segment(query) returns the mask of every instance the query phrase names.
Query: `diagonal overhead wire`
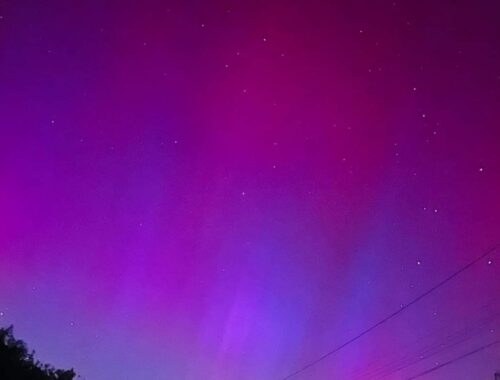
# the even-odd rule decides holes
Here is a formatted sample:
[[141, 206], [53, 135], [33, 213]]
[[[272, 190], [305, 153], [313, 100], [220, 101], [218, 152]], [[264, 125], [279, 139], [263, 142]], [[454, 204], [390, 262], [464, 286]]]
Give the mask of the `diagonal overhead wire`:
[[500, 313], [496, 313], [490, 316], [482, 323], [480, 325], [467, 328], [460, 332], [447, 337], [448, 341], [444, 344], [434, 345], [418, 353], [413, 357], [410, 356], [387, 366], [366, 377], [368, 379], [384, 379], [393, 374], [430, 358], [434, 356], [448, 351], [462, 344], [467, 341], [484, 333], [485, 328], [492, 322], [496, 322], [500, 314]]
[[455, 358], [441, 364], [437, 366], [422, 372], [407, 379], [408, 380], [412, 380], [423, 376], [440, 369], [443, 367], [447, 366], [465, 358], [472, 355], [491, 347], [500, 343], [500, 339], [495, 341], [488, 344], [475, 349]]
[[[449, 323], [445, 323], [433, 330], [427, 330], [426, 334], [418, 336], [418, 338], [411, 341], [416, 344], [421, 348], [414, 352], [401, 355], [400, 348], [394, 348], [390, 355], [391, 356], [397, 355], [398, 359], [390, 361], [386, 361], [386, 364], [380, 365], [381, 358], [374, 359], [363, 371], [353, 371], [349, 378], [353, 377], [352, 380], [378, 378], [385, 378], [389, 372], [393, 373], [412, 365], [411, 361], [416, 359], [421, 360], [423, 356], [433, 355], [432, 352], [440, 347], [451, 344], [457, 340], [473, 334], [480, 334], [480, 330], [484, 330], [488, 325], [500, 318], [500, 310], [489, 311], [487, 316], [483, 318], [472, 318], [467, 321], [467, 326], [451, 333], [445, 333], [445, 331], [449, 331]], [[430, 343], [424, 346], [420, 345], [423, 342], [434, 337], [442, 335], [445, 334], [444, 341], [440, 341], [434, 340], [434, 343]], [[478, 309], [478, 311], [483, 311], [490, 307], [493, 302], [490, 301]], [[493, 299], [497, 301], [498, 296]], [[383, 357], [387, 359], [387, 354]]]
[[299, 369], [280, 379], [282, 380], [287, 380], [303, 372], [312, 367], [356, 341], [403, 312], [424, 298], [431, 294], [450, 281], [496, 251], [500, 245], [500, 244], [497, 244], [460, 268], [432, 287], [384, 318], [364, 330], [355, 336], [316, 359], [308, 363]]

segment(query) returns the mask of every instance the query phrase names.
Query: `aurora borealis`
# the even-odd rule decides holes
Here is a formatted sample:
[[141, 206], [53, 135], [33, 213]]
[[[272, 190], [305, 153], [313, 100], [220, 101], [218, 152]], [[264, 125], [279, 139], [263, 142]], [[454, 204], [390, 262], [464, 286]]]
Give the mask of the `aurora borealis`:
[[[500, 240], [500, 3], [486, 0], [354, 1], [218, 1], [4, 0], [0, 5], [0, 326], [14, 324], [16, 335], [28, 342], [42, 361], [74, 370], [88, 380], [279, 380], [400, 307]], [[309, 380], [406, 379], [500, 338], [500, 257], [497, 252], [387, 324], [295, 378]], [[494, 346], [429, 374], [424, 379], [491, 380], [500, 367], [500, 346]]]

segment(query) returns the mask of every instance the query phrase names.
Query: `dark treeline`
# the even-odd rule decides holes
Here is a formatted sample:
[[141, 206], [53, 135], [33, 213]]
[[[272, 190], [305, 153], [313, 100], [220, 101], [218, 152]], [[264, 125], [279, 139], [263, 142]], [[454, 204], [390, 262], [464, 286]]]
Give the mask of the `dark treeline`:
[[5, 380], [70, 380], [74, 379], [76, 375], [73, 370], [58, 370], [47, 364], [43, 364], [34, 359], [34, 351], [29, 352], [25, 343], [21, 340], [15, 339], [13, 335], [13, 327], [0, 329], [0, 379]]

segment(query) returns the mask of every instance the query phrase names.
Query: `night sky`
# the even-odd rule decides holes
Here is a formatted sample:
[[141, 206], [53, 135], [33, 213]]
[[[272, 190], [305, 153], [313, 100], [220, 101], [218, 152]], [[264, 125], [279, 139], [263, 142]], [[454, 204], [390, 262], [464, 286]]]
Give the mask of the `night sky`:
[[[363, 0], [172, 1], [148, 0], [3, 0], [0, 9], [0, 327], [14, 324], [16, 337], [25, 340], [41, 360], [63, 368], [73, 368], [87, 380], [280, 380], [398, 309], [500, 241], [500, 2], [491, 0]], [[500, 339], [500, 253], [494, 252], [429, 296], [360, 339], [295, 377], [302, 380], [406, 379]], [[500, 369], [500, 345], [495, 345], [427, 374], [424, 379], [492, 380], [494, 371]]]

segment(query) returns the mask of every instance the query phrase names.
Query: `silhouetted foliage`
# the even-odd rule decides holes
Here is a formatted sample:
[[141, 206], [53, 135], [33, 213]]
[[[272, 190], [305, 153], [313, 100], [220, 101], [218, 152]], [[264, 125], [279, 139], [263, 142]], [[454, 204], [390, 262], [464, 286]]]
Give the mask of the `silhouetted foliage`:
[[0, 379], [5, 380], [70, 380], [74, 379], [76, 375], [73, 370], [55, 370], [52, 366], [35, 361], [34, 356], [34, 352], [29, 352], [25, 343], [21, 340], [16, 340], [13, 335], [13, 327], [0, 329]]

